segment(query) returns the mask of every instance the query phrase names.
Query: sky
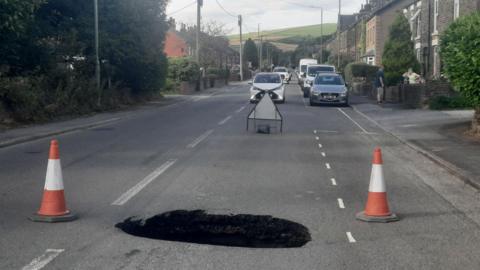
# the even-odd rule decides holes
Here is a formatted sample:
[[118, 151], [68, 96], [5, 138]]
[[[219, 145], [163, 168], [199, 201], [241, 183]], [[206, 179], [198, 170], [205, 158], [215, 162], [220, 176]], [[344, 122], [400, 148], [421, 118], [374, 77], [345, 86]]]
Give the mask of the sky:
[[[234, 34], [238, 33], [237, 19], [236, 16], [240, 14], [244, 17], [244, 32], [256, 32], [259, 22], [261, 29], [265, 30], [286, 28], [306, 25], [321, 24], [320, 7], [324, 8], [324, 23], [334, 23], [337, 21], [338, 7], [338, 0], [204, 0], [204, 5], [202, 11], [202, 19], [206, 21], [214, 21], [222, 23]], [[196, 23], [196, 0], [170, 0], [167, 9], [167, 15], [176, 19], [177, 22], [181, 22], [192, 25]], [[365, 0], [342, 0], [342, 14], [350, 14], [358, 12]], [[223, 7], [226, 11], [222, 10], [218, 3]]]

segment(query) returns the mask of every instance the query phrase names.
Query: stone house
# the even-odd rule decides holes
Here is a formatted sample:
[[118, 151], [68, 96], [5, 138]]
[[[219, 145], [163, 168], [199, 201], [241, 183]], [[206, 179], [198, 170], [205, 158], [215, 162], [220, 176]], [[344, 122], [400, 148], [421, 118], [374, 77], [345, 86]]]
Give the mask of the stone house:
[[441, 77], [442, 64], [440, 57], [440, 36], [454, 20], [461, 16], [464, 16], [472, 12], [480, 9], [480, 0], [416, 0], [405, 6], [403, 11], [405, 15], [409, 20], [412, 32], [412, 40], [414, 43], [416, 55], [422, 66], [422, 75], [427, 78], [437, 79]]
[[373, 11], [372, 15], [366, 20], [366, 43], [365, 54], [363, 57], [364, 61], [370, 64], [379, 65], [382, 63], [382, 57], [385, 44], [389, 37], [389, 29], [398, 14], [402, 14], [404, 7], [413, 2], [412, 0], [394, 0], [385, 2], [383, 6]]

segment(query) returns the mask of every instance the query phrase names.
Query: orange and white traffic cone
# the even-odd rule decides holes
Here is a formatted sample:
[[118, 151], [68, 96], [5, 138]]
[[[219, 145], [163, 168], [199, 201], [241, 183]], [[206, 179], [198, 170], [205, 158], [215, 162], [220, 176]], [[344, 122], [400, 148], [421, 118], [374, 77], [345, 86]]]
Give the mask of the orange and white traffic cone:
[[39, 211], [31, 216], [30, 219], [37, 222], [63, 222], [75, 220], [76, 216], [71, 213], [66, 207], [62, 171], [59, 154], [59, 150], [58, 141], [52, 139], [51, 143], [44, 190], [43, 197]]
[[356, 215], [357, 219], [368, 222], [384, 222], [382, 223], [397, 221], [399, 220], [397, 216], [389, 210], [388, 202], [387, 197], [386, 186], [383, 173], [383, 163], [381, 149], [376, 147], [374, 153], [371, 176], [369, 188], [369, 192], [365, 210], [361, 212]]

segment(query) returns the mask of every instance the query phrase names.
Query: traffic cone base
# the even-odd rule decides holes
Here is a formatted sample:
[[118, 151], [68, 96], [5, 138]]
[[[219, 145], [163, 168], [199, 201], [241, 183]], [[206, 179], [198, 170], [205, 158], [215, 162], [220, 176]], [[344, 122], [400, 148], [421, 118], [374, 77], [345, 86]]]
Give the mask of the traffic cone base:
[[365, 214], [365, 211], [359, 212], [356, 216], [357, 219], [363, 221], [368, 222], [387, 223], [392, 222], [399, 221], [399, 218], [395, 215], [397, 214], [391, 213], [390, 215], [386, 216], [370, 216]]
[[40, 215], [37, 213], [32, 214], [29, 218], [31, 221], [38, 222], [54, 223], [63, 222], [73, 221], [73, 220], [77, 219], [77, 216], [69, 212], [65, 214], [60, 216], [48, 216]]

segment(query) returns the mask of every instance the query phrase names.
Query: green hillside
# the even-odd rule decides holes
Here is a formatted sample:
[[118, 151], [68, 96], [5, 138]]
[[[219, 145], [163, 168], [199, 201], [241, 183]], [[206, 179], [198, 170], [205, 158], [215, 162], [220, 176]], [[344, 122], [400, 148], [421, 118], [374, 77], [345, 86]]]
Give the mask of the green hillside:
[[[297, 27], [280, 29], [264, 31], [259, 34], [265, 36], [264, 39], [270, 41], [277, 41], [288, 40], [294, 38], [303, 37], [310, 36], [315, 37], [319, 37], [320, 33], [321, 25], [320, 24], [316, 25], [313, 25]], [[323, 25], [323, 31], [324, 35], [328, 35], [334, 33], [336, 30], [336, 23], [327, 23]], [[239, 44], [239, 35], [232, 35], [228, 37], [232, 45]], [[243, 34], [245, 39], [251, 38], [255, 40], [258, 36], [257, 32]]]

